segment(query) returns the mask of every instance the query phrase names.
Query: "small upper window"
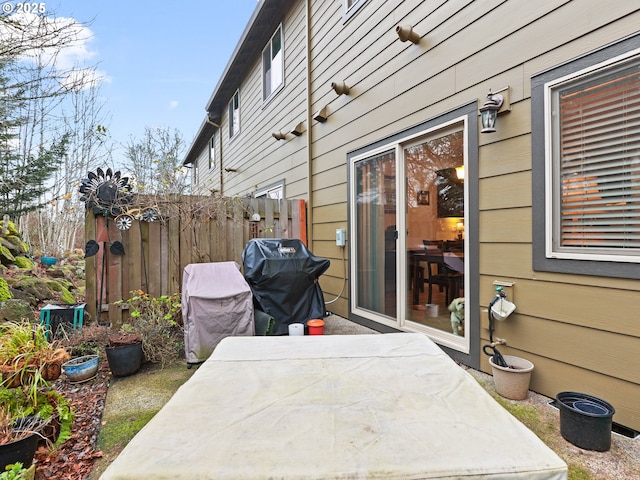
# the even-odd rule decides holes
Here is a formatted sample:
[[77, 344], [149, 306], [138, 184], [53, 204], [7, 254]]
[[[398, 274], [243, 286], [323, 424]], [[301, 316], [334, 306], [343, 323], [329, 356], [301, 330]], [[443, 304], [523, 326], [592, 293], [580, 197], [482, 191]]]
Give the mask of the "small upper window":
[[263, 197], [271, 199], [284, 199], [284, 180], [268, 186], [258, 190], [254, 193], [254, 197], [257, 198]]
[[235, 136], [240, 130], [240, 107], [239, 90], [235, 92], [235, 93], [232, 99], [229, 104], [229, 137], [231, 138]]
[[343, 21], [347, 21], [353, 15], [365, 4], [367, 0], [343, 0]]
[[280, 25], [263, 51], [263, 100], [267, 99], [283, 85], [284, 73], [284, 51], [284, 47], [282, 29]]
[[209, 159], [209, 169], [211, 169], [215, 164], [215, 133], [211, 138], [209, 142], [208, 161]]

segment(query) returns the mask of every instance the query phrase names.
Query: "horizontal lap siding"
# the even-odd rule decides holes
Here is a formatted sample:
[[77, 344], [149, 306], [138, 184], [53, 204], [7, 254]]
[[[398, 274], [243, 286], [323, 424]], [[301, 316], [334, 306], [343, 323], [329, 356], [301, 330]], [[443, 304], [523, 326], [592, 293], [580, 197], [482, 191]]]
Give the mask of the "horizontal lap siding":
[[[496, 89], [507, 84], [524, 86], [522, 97], [511, 95], [512, 112], [499, 117], [498, 133], [481, 137], [480, 162], [480, 227], [480, 300], [486, 304], [493, 295], [493, 280], [514, 281], [514, 287], [507, 289], [517, 307], [515, 314], [506, 321], [497, 324], [495, 336], [507, 339], [507, 345], [500, 351], [529, 358], [536, 366], [531, 388], [552, 397], [560, 390], [586, 391], [606, 399], [615, 405], [617, 410], [615, 421], [636, 428], [640, 427], [640, 412], [629, 398], [640, 395], [640, 379], [636, 372], [640, 359], [640, 327], [632, 313], [638, 309], [638, 286], [636, 281], [532, 271], [531, 200], [530, 76], [539, 71], [553, 66], [636, 31], [638, 23], [624, 19], [619, 23], [627, 25], [626, 33], [607, 23], [626, 10], [638, 9], [632, 2], [623, 2], [619, 10], [602, 15], [596, 1], [579, 7], [572, 2], [495, 44], [491, 50], [457, 67], [461, 78], [467, 78], [479, 70], [484, 70], [498, 56], [505, 61], [505, 72], [490, 83]], [[575, 22], [576, 14], [582, 18], [596, 18], [606, 32], [603, 39], [593, 22]], [[481, 342], [488, 342], [487, 320], [482, 317]], [[519, 61], [524, 66], [522, 79], [512, 78], [520, 69]], [[482, 368], [491, 371], [485, 357]], [[511, 45], [527, 46], [524, 50]]]
[[[289, 132], [301, 121], [307, 129], [305, 11], [304, 2], [295, 2], [295, 8], [283, 13], [282, 23], [284, 35], [284, 87], [265, 103], [262, 98], [262, 65], [261, 52], [266, 44], [255, 49], [257, 53], [247, 75], [238, 86], [240, 90], [240, 133], [229, 140], [229, 122], [227, 109], [222, 114], [222, 134], [223, 168], [235, 169], [236, 173], [223, 171], [224, 187], [223, 192], [224, 196], [244, 195], [283, 180], [285, 181], [285, 197], [290, 198], [305, 198], [308, 191], [307, 170], [308, 152], [305, 133], [298, 138]], [[276, 141], [271, 134], [278, 131], [288, 134], [286, 140]]]
[[[342, 290], [342, 250], [335, 246], [335, 229], [347, 226], [347, 153], [382, 139], [475, 99], [483, 102], [487, 91], [510, 86], [511, 112], [499, 116], [497, 133], [479, 136], [480, 279], [472, 279], [484, 308], [494, 294], [494, 280], [511, 281], [516, 285], [507, 289], [517, 306], [516, 314], [498, 325], [497, 335], [509, 341], [503, 352], [524, 356], [536, 364], [531, 387], [551, 397], [561, 390], [582, 389], [607, 399], [617, 407], [616, 421], [640, 430], [640, 411], [630, 398], [639, 398], [640, 380], [636, 371], [640, 361], [640, 328], [635, 318], [640, 287], [635, 281], [532, 271], [531, 76], [637, 31], [640, 24], [637, 1], [623, 0], [605, 11], [599, 1], [572, 2], [565, 0], [542, 2], [511, 1], [472, 2], [460, 0], [445, 2], [369, 2], [344, 25], [340, 2], [312, 1], [311, 38], [311, 102], [313, 112], [326, 106], [330, 116], [325, 123], [312, 122], [312, 192], [314, 253], [330, 257], [333, 266], [321, 282], [326, 296], [332, 298]], [[411, 24], [422, 37], [419, 45], [399, 42], [393, 28], [399, 24]], [[344, 81], [352, 88], [350, 96], [337, 96], [330, 87], [331, 81]], [[330, 308], [343, 316], [349, 312], [344, 291], [341, 299]], [[482, 328], [480, 343], [488, 342], [488, 330]], [[483, 370], [490, 371], [485, 355], [481, 357]], [[479, 320], [486, 327], [486, 309]]]

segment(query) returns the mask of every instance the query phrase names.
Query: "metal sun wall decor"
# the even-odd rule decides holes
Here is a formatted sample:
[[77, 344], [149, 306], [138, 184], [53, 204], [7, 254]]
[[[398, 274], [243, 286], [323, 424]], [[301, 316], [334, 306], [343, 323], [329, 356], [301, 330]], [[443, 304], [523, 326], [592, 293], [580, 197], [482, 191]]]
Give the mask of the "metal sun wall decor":
[[113, 217], [117, 228], [121, 230], [128, 230], [132, 225], [134, 219], [149, 222], [153, 222], [159, 220], [159, 215], [156, 209], [152, 207], [137, 207], [130, 205], [135, 197], [131, 192], [132, 188], [129, 182], [129, 177], [123, 177], [119, 171], [113, 172], [111, 168], [104, 170], [98, 167], [95, 173], [89, 171], [86, 178], [82, 180], [79, 189], [81, 195], [80, 200], [84, 202], [88, 208], [91, 208], [94, 214], [106, 217]]

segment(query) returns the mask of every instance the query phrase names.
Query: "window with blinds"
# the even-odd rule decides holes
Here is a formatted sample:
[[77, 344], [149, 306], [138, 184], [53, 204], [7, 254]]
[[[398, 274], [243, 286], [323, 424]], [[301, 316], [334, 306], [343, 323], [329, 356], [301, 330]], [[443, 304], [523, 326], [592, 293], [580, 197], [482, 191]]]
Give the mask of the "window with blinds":
[[582, 255], [601, 255], [603, 259], [622, 260], [621, 256], [630, 257], [627, 261], [640, 261], [640, 59], [629, 60], [577, 76], [551, 87], [550, 92], [552, 115], [551, 167], [552, 191], [553, 252], [557, 254]]

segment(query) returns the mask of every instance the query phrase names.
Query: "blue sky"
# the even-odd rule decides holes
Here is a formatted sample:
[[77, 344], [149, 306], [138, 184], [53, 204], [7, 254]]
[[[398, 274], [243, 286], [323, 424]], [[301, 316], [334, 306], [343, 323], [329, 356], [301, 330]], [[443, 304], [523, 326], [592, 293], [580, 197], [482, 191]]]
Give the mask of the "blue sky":
[[[106, 123], [110, 134], [117, 143], [126, 144], [132, 134], [137, 139], [142, 137], [145, 127], [166, 126], [179, 129], [189, 147], [205, 115], [205, 107], [247, 23], [257, 4], [256, 0], [205, 0], [185, 2], [178, 1], [122, 0], [51, 0], [46, 3], [47, 10], [55, 13], [55, 17], [71, 17], [82, 23], [87, 23], [93, 37], [85, 43], [84, 48], [76, 49], [75, 58], [86, 57], [87, 63], [94, 64], [106, 79], [101, 90], [104, 97], [104, 108], [111, 118]], [[116, 152], [113, 160], [118, 163], [120, 155]]]

